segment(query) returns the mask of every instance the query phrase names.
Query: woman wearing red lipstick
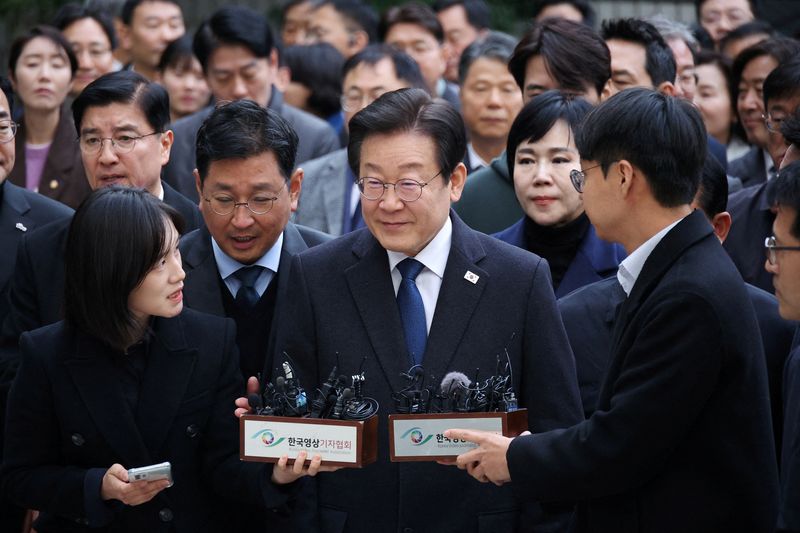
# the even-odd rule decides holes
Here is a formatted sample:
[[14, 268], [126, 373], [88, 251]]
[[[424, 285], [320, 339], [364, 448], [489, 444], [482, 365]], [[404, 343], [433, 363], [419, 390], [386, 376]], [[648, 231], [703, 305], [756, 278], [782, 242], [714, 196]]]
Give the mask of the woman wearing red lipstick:
[[506, 153], [509, 170], [513, 176], [516, 195], [526, 216], [510, 227], [494, 235], [499, 239], [534, 253], [546, 259], [550, 267], [555, 295], [561, 297], [582, 286], [615, 274], [619, 263], [625, 256], [622, 247], [600, 240], [584, 211], [581, 195], [572, 184], [569, 173], [582, 168], [575, 142], [575, 135], [583, 118], [591, 109], [591, 104], [573, 94], [557, 91], [549, 91], [534, 98], [524, 107], [511, 126]]
[[[182, 223], [177, 212], [142, 189], [111, 187], [94, 192], [77, 211], [70, 226], [65, 263], [65, 320], [27, 333], [21, 339], [21, 365], [9, 397], [5, 448], [0, 477], [0, 492], [18, 505], [41, 511], [34, 526], [39, 533], [90, 530], [137, 532], [162, 529], [167, 521], [175, 532], [219, 532], [237, 521], [236, 511], [242, 503], [270, 508], [284, 504], [293, 488], [277, 489], [319, 469], [319, 455], [305, 469], [303, 460], [288, 468], [285, 456], [276, 466], [239, 462], [237, 421], [231, 414], [231, 405], [244, 388], [239, 369], [233, 321], [182, 308], [183, 273], [177, 242]], [[174, 485], [165, 480], [131, 482], [126, 470], [169, 461]]]
[[71, 87], [78, 66], [78, 62], [70, 44], [57, 29], [49, 26], [37, 26], [16, 39], [11, 46], [9, 56], [9, 73], [14, 90], [22, 104], [23, 112], [21, 118], [16, 117], [19, 124], [16, 140], [16, 164], [8, 178], [11, 182], [76, 208], [91, 190], [87, 181], [76, 141], [76, 133], [71, 114], [64, 104]]

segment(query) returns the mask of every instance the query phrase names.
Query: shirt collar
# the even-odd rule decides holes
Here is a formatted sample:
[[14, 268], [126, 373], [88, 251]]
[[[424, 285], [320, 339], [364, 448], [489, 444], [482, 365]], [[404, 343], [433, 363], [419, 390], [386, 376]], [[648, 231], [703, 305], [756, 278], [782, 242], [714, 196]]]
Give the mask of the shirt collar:
[[626, 294], [626, 296], [630, 296], [631, 291], [641, 272], [645, 263], [652, 252], [668, 232], [682, 220], [681, 218], [666, 227], [654, 235], [635, 250], [624, 260], [620, 263], [617, 276], [619, 282]]
[[480, 157], [474, 149], [472, 143], [468, 143], [467, 148], [467, 152], [469, 163], [471, 168], [476, 170], [484, 167], [488, 166], [488, 163]]
[[[439, 277], [442, 279], [448, 258], [452, 240], [452, 223], [449, 216], [448, 216], [443, 226], [427, 246], [417, 254], [414, 258]], [[388, 259], [389, 259], [390, 272], [396, 267], [398, 263], [410, 256], [408, 256], [400, 252], [387, 250]]]
[[[218, 270], [223, 280], [227, 278], [241, 268], [252, 265], [245, 265], [235, 260], [226, 254], [219, 246], [212, 236], [212, 246]], [[281, 233], [276, 241], [270, 249], [256, 261], [252, 264], [267, 268], [273, 272], [277, 273], [281, 254], [283, 239], [283, 233]]]

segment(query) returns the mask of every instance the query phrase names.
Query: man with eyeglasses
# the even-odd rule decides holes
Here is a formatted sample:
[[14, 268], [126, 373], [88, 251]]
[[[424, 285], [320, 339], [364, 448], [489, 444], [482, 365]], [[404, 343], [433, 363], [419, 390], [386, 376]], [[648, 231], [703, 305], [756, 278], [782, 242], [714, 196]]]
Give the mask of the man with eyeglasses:
[[[394, 393], [409, 386], [402, 373], [419, 374], [438, 383], [451, 371], [473, 373], [479, 367], [481, 380], [496, 372], [498, 355], [509, 360], [520, 405], [528, 408], [531, 432], [567, 426], [581, 419], [573, 359], [557, 311], [545, 260], [467, 227], [450, 208], [458, 199], [467, 176], [464, 164], [466, 137], [462, 119], [454, 108], [419, 89], [403, 89], [385, 94], [351, 118], [348, 159], [361, 193], [361, 208], [366, 227], [295, 256], [289, 281], [293, 293], [287, 309], [289, 328], [282, 329], [274, 353], [286, 351], [297, 364], [296, 373], [310, 388], [323, 381], [334, 366], [345, 375], [363, 370], [367, 380], [365, 391], [379, 403], [378, 462], [362, 470], [342, 471], [317, 479], [312, 511], [303, 517], [324, 525], [323, 530], [354, 533], [381, 531], [481, 531], [500, 533], [515, 531], [520, 523], [527, 532], [552, 518], [553, 509], [536, 504], [516, 505], [510, 488], [480, 486], [453, 468], [431, 463], [389, 463], [387, 415], [395, 411]], [[237, 401], [241, 411], [248, 407], [244, 398]]]
[[[800, 320], [800, 221], [800, 162], [796, 161], [782, 168], [771, 191], [770, 202], [777, 210], [771, 236], [766, 239], [765, 246], [767, 260], [764, 267], [772, 274], [781, 317], [795, 321]], [[800, 462], [800, 347], [795, 346], [788, 359], [784, 368], [783, 392], [784, 408], [784, 432], [780, 466], [781, 474], [781, 501], [777, 531], [782, 532], [800, 531]]]
[[618, 279], [625, 296], [617, 313], [609, 360], [594, 414], [571, 428], [508, 439], [499, 435], [465, 430], [448, 430], [446, 436], [476, 442], [479, 447], [458, 457], [458, 464], [479, 479], [501, 484], [512, 482], [517, 497], [534, 500], [544, 497], [578, 502], [575, 522], [584, 532], [685, 531], [772, 531], [778, 506], [778, 481], [764, 358], [756, 317], [741, 277], [729, 261], [705, 216], [692, 208], [706, 154], [705, 129], [700, 113], [687, 101], [642, 88], [633, 88], [614, 95], [589, 114], [576, 140], [584, 172], [579, 177], [586, 212], [600, 237], [623, 245], [628, 255], [619, 268]]
[[[293, 220], [297, 223], [337, 236], [365, 226], [361, 214], [360, 194], [353, 174], [348, 165], [346, 147], [324, 156], [302, 164], [304, 171], [303, 190]], [[343, 67], [342, 109], [345, 115], [345, 128], [353, 116], [384, 93], [403, 88], [413, 87], [425, 89], [425, 83], [418, 66], [410, 56], [385, 44], [374, 44], [369, 46], [346, 61]]]
[[[71, 217], [73, 210], [65, 205], [44, 196], [14, 185], [6, 179], [14, 165], [15, 159], [15, 145], [13, 141], [17, 130], [16, 124], [12, 121], [13, 111], [13, 95], [10, 83], [6, 78], [0, 76], [0, 248], [4, 253], [0, 254], [0, 325], [10, 310], [7, 297], [8, 283], [14, 272], [15, 264], [15, 253], [19, 242], [26, 233], [54, 221]], [[2, 447], [5, 416], [6, 397], [18, 365], [13, 344], [4, 345], [0, 344], [0, 448]], [[8, 503], [3, 498], [0, 502], [0, 531], [21, 531], [24, 510]]]
[[[173, 137], [171, 131], [166, 129], [169, 121], [169, 102], [167, 92], [161, 85], [150, 82], [137, 72], [119, 71], [102, 76], [89, 84], [74, 102], [72, 108], [77, 135], [76, 148], [80, 150], [89, 185], [93, 190], [112, 185], [143, 188], [177, 210], [185, 220], [187, 231], [198, 227], [201, 222], [199, 208], [161, 180], [160, 173], [169, 158]], [[2, 326], [2, 336], [15, 342], [23, 332], [61, 320], [64, 276], [62, 255], [66, 252], [66, 241], [69, 225], [68, 221], [59, 221], [25, 236], [18, 247], [15, 271], [9, 287], [10, 311]]]
[[303, 178], [303, 169], [294, 169], [298, 138], [292, 127], [276, 113], [247, 99], [218, 106], [198, 129], [195, 178], [205, 227], [183, 236], [180, 245], [186, 276], [184, 290], [185, 304], [191, 308], [220, 316], [228, 316], [236, 321], [241, 371], [245, 379], [270, 372], [265, 366], [268, 347], [273, 345], [281, 310], [288, 295], [288, 263], [296, 253], [330, 239], [326, 234], [288, 222], [290, 213], [296, 209]]
[[[733, 221], [729, 237], [725, 243], [725, 247], [741, 274], [744, 280], [770, 292], [774, 291], [771, 273], [763, 268], [763, 252], [761, 248], [765, 238], [771, 234], [775, 213], [768, 199], [774, 178], [737, 192], [730, 197], [729, 206]], [[796, 128], [792, 128], [788, 136], [782, 133], [783, 122], [796, 113], [800, 104], [800, 61], [796, 59], [783, 63], [772, 70], [763, 82], [764, 120], [768, 133], [767, 148], [774, 166], [779, 169], [790, 162], [792, 154], [796, 154], [798, 143]], [[792, 144], [794, 149], [790, 152]]]

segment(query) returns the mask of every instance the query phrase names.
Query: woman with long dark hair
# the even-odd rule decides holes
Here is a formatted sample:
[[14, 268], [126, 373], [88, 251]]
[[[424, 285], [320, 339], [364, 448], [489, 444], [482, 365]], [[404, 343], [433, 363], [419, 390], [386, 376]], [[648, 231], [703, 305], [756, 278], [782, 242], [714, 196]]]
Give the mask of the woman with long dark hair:
[[[304, 469], [305, 454], [290, 468], [285, 457], [275, 466], [240, 462], [238, 455], [238, 424], [232, 413], [234, 400], [245, 389], [239, 370], [233, 321], [182, 308], [183, 273], [177, 242], [182, 223], [174, 210], [142, 189], [112, 187], [94, 192], [75, 213], [68, 236], [65, 271], [65, 320], [21, 336], [21, 366], [9, 396], [5, 447], [0, 482], [3, 494], [18, 505], [41, 511], [35, 525], [38, 533], [93, 530], [136, 532], [161, 529], [164, 522], [172, 522], [172, 532], [223, 531], [246, 506], [275, 507], [284, 504], [292, 490], [278, 487], [319, 470], [319, 455]], [[166, 480], [131, 481], [127, 469], [169, 462], [174, 486]]]

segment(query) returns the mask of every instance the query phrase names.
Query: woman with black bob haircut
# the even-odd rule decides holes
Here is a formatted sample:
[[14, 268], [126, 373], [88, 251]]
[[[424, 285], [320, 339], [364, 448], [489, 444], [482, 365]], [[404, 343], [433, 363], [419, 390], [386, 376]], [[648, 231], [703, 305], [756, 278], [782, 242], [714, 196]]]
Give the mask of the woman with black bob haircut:
[[626, 255], [620, 246], [605, 242], [598, 237], [584, 211], [581, 193], [572, 184], [571, 172], [581, 170], [580, 157], [574, 140], [585, 115], [593, 108], [588, 102], [570, 93], [552, 90], [533, 98], [521, 111], [512, 125], [508, 137], [506, 155], [509, 171], [513, 177], [516, 196], [526, 215], [519, 222], [494, 235], [499, 239], [534, 253], [546, 259], [549, 263], [556, 297], [561, 297], [578, 288], [615, 274], [619, 263]]
[[198, 111], [211, 103], [211, 92], [205, 78], [201, 64], [193, 53], [191, 36], [187, 34], [172, 42], [168, 45], [162, 54], [157, 68], [159, 75], [159, 83], [164, 86], [169, 95], [170, 109], [170, 118], [172, 122]]
[[[308, 474], [317, 474], [319, 455], [304, 469], [305, 455], [291, 468], [284, 457], [276, 466], [239, 462], [237, 421], [232, 413], [233, 401], [243, 391], [232, 321], [182, 308], [183, 271], [177, 244], [181, 222], [177, 212], [142, 189], [111, 187], [94, 192], [77, 211], [70, 226], [66, 258], [65, 320], [22, 335], [20, 343], [22, 363], [9, 396], [4, 462], [0, 474], [1, 493], [17, 505], [41, 511], [35, 525], [37, 532], [90, 531], [136, 532], [161, 530], [167, 521], [175, 532], [219, 532], [235, 521], [243, 504], [268, 508], [284, 505], [293, 489], [280, 487]], [[161, 463], [170, 462], [172, 480], [130, 481], [127, 469]]]

